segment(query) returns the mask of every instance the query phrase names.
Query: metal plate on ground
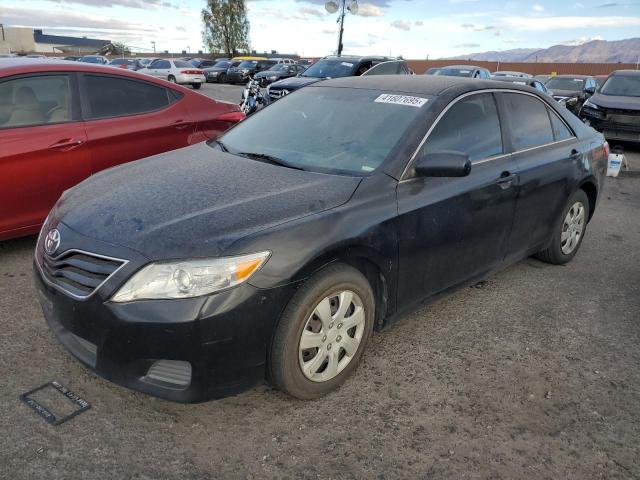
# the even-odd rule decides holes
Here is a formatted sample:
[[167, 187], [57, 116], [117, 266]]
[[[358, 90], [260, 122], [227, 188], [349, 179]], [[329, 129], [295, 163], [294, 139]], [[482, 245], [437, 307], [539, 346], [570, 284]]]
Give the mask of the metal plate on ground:
[[[73, 418], [79, 414], [91, 408], [89, 403], [63, 385], [56, 381], [52, 381], [31, 390], [20, 395], [20, 399], [29, 406], [40, 416], [51, 425], [57, 426]], [[37, 401], [33, 396], [46, 390], [56, 392], [61, 395], [71, 405], [75, 407], [71, 412], [65, 415], [58, 415], [50, 408], [41, 401]]]

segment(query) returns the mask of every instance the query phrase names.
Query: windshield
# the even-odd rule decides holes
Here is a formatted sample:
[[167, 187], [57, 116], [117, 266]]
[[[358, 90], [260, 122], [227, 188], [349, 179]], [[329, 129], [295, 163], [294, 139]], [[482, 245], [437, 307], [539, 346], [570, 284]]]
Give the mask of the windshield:
[[271, 71], [281, 71], [286, 70], [288, 69], [288, 65], [282, 64], [279, 64], [275, 65], [268, 69]]
[[219, 139], [224, 147], [232, 154], [255, 154], [272, 156], [291, 167], [320, 172], [362, 175], [371, 173], [381, 165], [415, 120], [428, 106], [427, 99], [415, 96], [391, 95], [381, 91], [343, 88], [309, 87], [287, 96], [240, 123]]
[[640, 97], [640, 75], [613, 75], [606, 80], [600, 91], [600, 93], [607, 95], [625, 96], [634, 97]]
[[256, 66], [258, 62], [254, 60], [252, 61], [242, 61], [238, 66], [238, 68], [253, 68]]
[[556, 77], [552, 77], [545, 83], [546, 87], [555, 90], [582, 91], [584, 87], [584, 79], [578, 78]]
[[438, 68], [433, 71], [434, 72], [428, 73], [432, 75], [447, 76], [470, 77], [474, 71], [470, 69], [444, 68]]
[[215, 68], [228, 68], [231, 64], [231, 62], [227, 61], [219, 61], [212, 67]]
[[319, 61], [307, 69], [301, 76], [305, 77], [324, 78], [334, 78], [350, 76], [353, 74], [356, 63], [347, 60], [337, 59], [324, 59]]

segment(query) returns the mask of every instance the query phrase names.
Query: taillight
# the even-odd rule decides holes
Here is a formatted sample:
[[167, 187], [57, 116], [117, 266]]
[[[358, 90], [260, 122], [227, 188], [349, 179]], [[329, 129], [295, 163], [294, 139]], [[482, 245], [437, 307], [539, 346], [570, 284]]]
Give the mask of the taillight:
[[127, 68], [127, 65], [125, 64], [119, 64], [118, 67], [121, 68]]
[[217, 116], [214, 120], [221, 121], [231, 122], [236, 123], [241, 121], [247, 116], [241, 111], [235, 111], [231, 112], [227, 112]]
[[610, 147], [607, 141], [606, 141], [602, 144], [602, 148], [605, 158], [608, 159], [609, 157], [610, 151]]
[[203, 73], [202, 70], [183, 70], [179, 73], [184, 74], [201, 74]]

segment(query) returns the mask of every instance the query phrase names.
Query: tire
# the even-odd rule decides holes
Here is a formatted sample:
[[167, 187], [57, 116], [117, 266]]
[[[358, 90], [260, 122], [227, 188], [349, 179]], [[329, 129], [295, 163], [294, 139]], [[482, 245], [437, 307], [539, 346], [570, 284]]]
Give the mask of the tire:
[[173, 83], [177, 83], [176, 79], [173, 75], [169, 75], [168, 77], [168, 81]]
[[[578, 189], [567, 203], [555, 225], [552, 240], [548, 248], [536, 254], [536, 257], [545, 262], [558, 265], [567, 263], [573, 258], [579, 249], [585, 235], [590, 212], [590, 207], [589, 200], [584, 190]], [[576, 220], [571, 221], [572, 217]]]
[[225, 83], [226, 79], [226, 74], [224, 73], [220, 73], [217, 78], [218, 83]]
[[195, 90], [197, 90], [201, 88], [201, 84], [199, 83], [195, 83], [191, 84], [192, 88]]
[[[355, 370], [373, 330], [375, 315], [375, 302], [373, 292], [366, 278], [357, 270], [344, 264], [334, 264], [320, 271], [300, 288], [289, 302], [277, 326], [269, 357], [269, 378], [274, 386], [294, 397], [305, 400], [318, 398], [338, 388]], [[303, 332], [311, 348], [300, 349]], [[318, 313], [323, 313], [324, 322]], [[303, 372], [303, 364], [307, 372]]]

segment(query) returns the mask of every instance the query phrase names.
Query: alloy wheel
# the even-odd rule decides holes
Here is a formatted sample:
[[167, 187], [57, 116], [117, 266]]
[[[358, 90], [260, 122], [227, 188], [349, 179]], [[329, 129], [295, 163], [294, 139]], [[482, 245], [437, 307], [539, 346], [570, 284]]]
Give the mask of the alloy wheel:
[[561, 236], [561, 249], [563, 254], [568, 255], [572, 253], [579, 243], [584, 232], [585, 224], [585, 209], [583, 203], [578, 201], [574, 203], [566, 214], [563, 224]]
[[343, 290], [323, 298], [315, 307], [308, 319], [302, 332], [299, 344], [299, 365], [305, 377], [314, 382], [325, 382], [335, 377], [351, 362], [359, 348], [365, 329], [365, 311], [360, 297], [354, 292], [347, 290]]

